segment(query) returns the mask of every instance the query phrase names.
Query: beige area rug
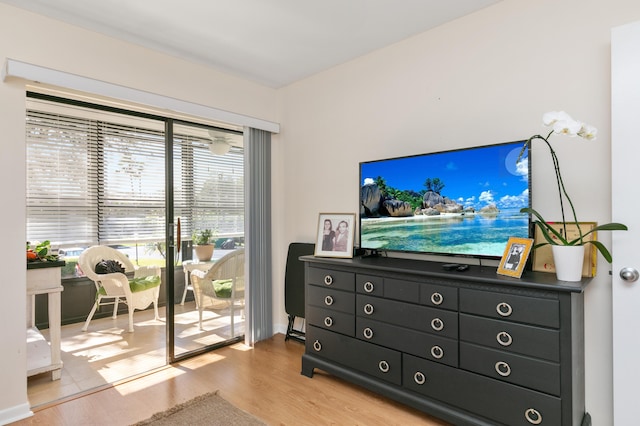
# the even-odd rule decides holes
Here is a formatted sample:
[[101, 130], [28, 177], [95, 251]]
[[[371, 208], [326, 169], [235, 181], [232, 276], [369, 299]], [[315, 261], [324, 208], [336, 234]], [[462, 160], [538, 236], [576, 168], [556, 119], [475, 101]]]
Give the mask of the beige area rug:
[[219, 396], [218, 391], [205, 394], [175, 406], [165, 411], [157, 413], [148, 419], [134, 424], [133, 426], [140, 426], [147, 425], [158, 426], [169, 425], [210, 426], [227, 426], [231, 425], [236, 426], [266, 426], [266, 423], [259, 420], [248, 413], [234, 406]]

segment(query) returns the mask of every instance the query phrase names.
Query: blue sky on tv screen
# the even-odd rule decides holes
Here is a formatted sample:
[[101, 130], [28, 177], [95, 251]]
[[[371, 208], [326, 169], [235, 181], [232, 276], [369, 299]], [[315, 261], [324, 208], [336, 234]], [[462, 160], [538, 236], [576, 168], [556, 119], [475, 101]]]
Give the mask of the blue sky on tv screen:
[[413, 190], [417, 192], [425, 189], [424, 183], [427, 178], [439, 178], [445, 185], [440, 194], [466, 206], [472, 206], [478, 209], [493, 203], [500, 209], [528, 207], [528, 162], [526, 156], [520, 163], [516, 164], [517, 159], [524, 142], [520, 141], [506, 144], [493, 145], [393, 159], [361, 163], [361, 186], [367, 178], [374, 179], [380, 176], [385, 179], [387, 186], [402, 190]]

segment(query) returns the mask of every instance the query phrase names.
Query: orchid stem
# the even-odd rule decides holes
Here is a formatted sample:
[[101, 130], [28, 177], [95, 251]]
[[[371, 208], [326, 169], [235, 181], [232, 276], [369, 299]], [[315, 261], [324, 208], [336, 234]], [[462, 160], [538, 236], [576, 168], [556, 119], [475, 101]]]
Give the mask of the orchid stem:
[[584, 245], [583, 238], [583, 234], [577, 219], [577, 217], [574, 206], [565, 188], [563, 180], [561, 175], [558, 157], [548, 140], [553, 132], [552, 130], [546, 137], [540, 135], [536, 135], [530, 138], [528, 142], [529, 146], [533, 139], [540, 139], [544, 141], [549, 148], [552, 158], [555, 171], [558, 189], [561, 210], [563, 231], [564, 231], [564, 237], [568, 242], [568, 237], [567, 233], [563, 199], [563, 194], [570, 206], [579, 235], [579, 241], [580, 245]]

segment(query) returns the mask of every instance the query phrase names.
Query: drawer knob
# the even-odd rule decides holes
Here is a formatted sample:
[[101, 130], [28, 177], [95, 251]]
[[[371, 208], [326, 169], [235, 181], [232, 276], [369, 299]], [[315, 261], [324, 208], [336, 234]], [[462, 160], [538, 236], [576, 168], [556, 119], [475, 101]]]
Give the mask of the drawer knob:
[[503, 346], [506, 347], [511, 345], [512, 343], [512, 338], [510, 334], [504, 331], [502, 331], [497, 334], [496, 338], [498, 343]]
[[363, 334], [366, 339], [371, 339], [373, 336], [373, 330], [370, 328], [368, 327], [363, 330]]
[[438, 305], [442, 304], [443, 300], [443, 296], [439, 293], [438, 292], [434, 292], [431, 296], [431, 301], [434, 305]]
[[507, 377], [510, 375], [511, 371], [510, 367], [507, 362], [499, 361], [495, 364], [495, 369], [498, 374], [503, 377]]
[[440, 331], [443, 330], [444, 326], [444, 324], [442, 320], [438, 318], [434, 318], [433, 320], [432, 318], [431, 325], [432, 329], [436, 331]]
[[333, 319], [330, 317], [325, 317], [324, 322], [325, 326], [327, 327], [331, 327], [333, 324]]
[[324, 300], [324, 301], [327, 306], [331, 306], [334, 302], [333, 296], [327, 295]]
[[374, 285], [372, 282], [368, 281], [364, 283], [364, 291], [367, 293], [372, 293], [374, 289]]
[[444, 352], [442, 348], [439, 346], [436, 345], [432, 347], [430, 351], [432, 356], [436, 359], [440, 359], [444, 356]]
[[509, 317], [512, 313], [512, 308], [509, 304], [505, 302], [501, 302], [496, 306], [496, 310], [499, 315], [505, 317]]
[[317, 340], [313, 343], [313, 347], [315, 351], [321, 351], [322, 347], [321, 343]]
[[532, 408], [528, 408], [530, 409], [525, 410], [525, 417], [528, 422], [534, 425], [538, 425], [542, 423], [542, 416], [539, 411], [536, 410]]
[[379, 363], [379, 368], [381, 372], [386, 373], [390, 370], [390, 367], [387, 361], [383, 360], [382, 359]]
[[426, 377], [423, 373], [418, 371], [414, 375], [414, 381], [419, 385], [423, 385], [426, 381]]
[[331, 285], [333, 282], [333, 277], [330, 275], [326, 275], [324, 278], [324, 283], [327, 285]]
[[363, 309], [365, 314], [369, 315], [373, 314], [374, 310], [374, 306], [368, 303], [364, 305], [364, 309]]

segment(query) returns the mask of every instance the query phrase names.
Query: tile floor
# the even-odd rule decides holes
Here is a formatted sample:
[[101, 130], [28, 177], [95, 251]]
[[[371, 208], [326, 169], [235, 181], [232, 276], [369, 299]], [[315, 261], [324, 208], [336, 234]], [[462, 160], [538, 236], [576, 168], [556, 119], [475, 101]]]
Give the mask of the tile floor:
[[[116, 319], [106, 318], [91, 321], [87, 332], [81, 332], [82, 323], [71, 324], [62, 327], [61, 356], [64, 364], [60, 380], [51, 381], [51, 373], [45, 373], [28, 378], [28, 396], [31, 406], [35, 407], [131, 377], [165, 365], [166, 361], [165, 341], [166, 337], [165, 324], [165, 308], [159, 308], [160, 320], [154, 320], [153, 310], [136, 311], [134, 315], [135, 333], [127, 332], [127, 314], [120, 314]], [[193, 302], [186, 302], [184, 306], [175, 305], [175, 353], [179, 354], [231, 338], [229, 310], [216, 311], [206, 310], [203, 313], [203, 326], [205, 330], [201, 331], [198, 324], [198, 312]], [[244, 335], [244, 319], [241, 310], [236, 310], [234, 336]], [[48, 330], [43, 330], [43, 336], [48, 337]]]

